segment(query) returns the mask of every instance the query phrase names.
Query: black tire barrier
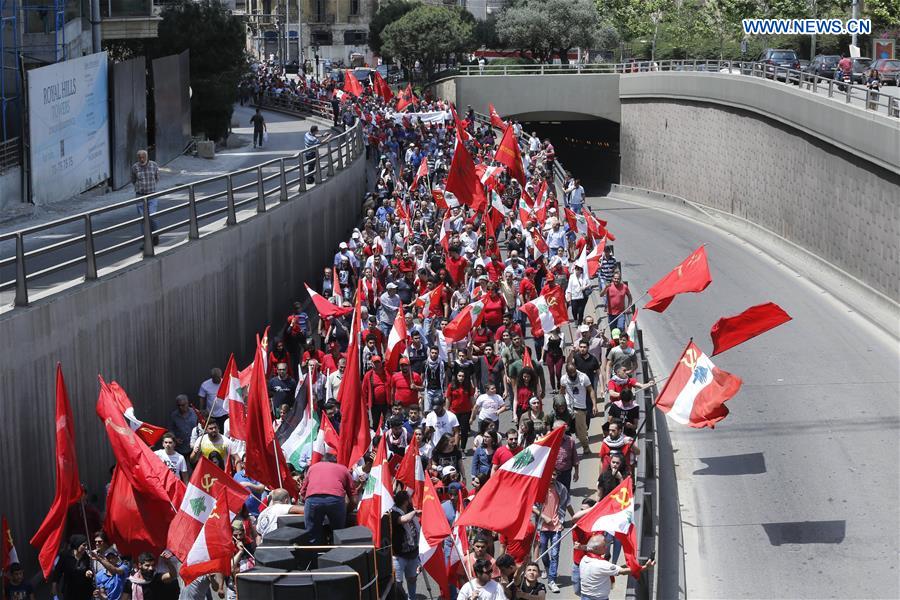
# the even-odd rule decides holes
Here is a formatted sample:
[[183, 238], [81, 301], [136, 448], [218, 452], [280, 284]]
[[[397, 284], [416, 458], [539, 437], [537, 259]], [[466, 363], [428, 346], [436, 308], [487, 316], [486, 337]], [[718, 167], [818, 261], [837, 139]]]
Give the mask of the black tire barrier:
[[296, 571], [290, 572], [262, 567], [257, 567], [235, 576], [238, 599], [243, 600], [352, 600], [360, 598], [361, 579], [358, 573], [350, 567], [337, 565], [308, 571]]
[[362, 584], [362, 600], [378, 600], [378, 591], [381, 587], [381, 580], [377, 581], [378, 573], [374, 548], [370, 546], [369, 548], [351, 547], [337, 547], [319, 556], [318, 564], [321, 569], [326, 569], [330, 567], [345, 566], [352, 568], [360, 577]]

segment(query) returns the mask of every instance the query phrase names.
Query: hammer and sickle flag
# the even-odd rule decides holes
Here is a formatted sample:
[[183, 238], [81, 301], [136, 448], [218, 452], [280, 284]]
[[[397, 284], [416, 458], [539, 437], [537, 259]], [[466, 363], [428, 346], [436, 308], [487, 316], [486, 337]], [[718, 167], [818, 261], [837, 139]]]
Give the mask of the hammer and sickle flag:
[[712, 282], [706, 255], [705, 246], [700, 246], [678, 265], [649, 289], [648, 293], [652, 299], [643, 307], [660, 313], [666, 310], [676, 295], [683, 293], [700, 293]]
[[628, 476], [613, 490], [578, 520], [575, 527], [586, 534], [605, 533], [613, 534], [621, 543], [625, 556], [626, 563], [631, 570], [632, 577], [639, 577], [641, 569], [637, 557], [636, 533], [634, 523], [634, 502], [632, 478]]

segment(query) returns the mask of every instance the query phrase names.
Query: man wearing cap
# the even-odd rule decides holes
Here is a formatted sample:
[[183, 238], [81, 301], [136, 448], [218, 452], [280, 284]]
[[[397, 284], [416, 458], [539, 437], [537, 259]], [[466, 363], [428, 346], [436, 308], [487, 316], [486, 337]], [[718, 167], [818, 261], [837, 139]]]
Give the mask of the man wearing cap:
[[399, 363], [399, 370], [391, 376], [393, 392], [394, 392], [393, 398], [405, 407], [419, 404], [419, 393], [423, 389], [421, 376], [417, 373], [411, 371], [410, 360], [405, 356], [400, 358]]
[[373, 426], [377, 425], [383, 416], [386, 417], [390, 410], [389, 399], [391, 395], [391, 377], [384, 367], [381, 355], [374, 354], [370, 360], [374, 367], [364, 375], [362, 383], [362, 391], [364, 400], [371, 413]]
[[378, 326], [385, 337], [389, 336], [398, 312], [401, 302], [399, 295], [397, 293], [397, 285], [392, 282], [387, 284], [386, 291], [379, 297], [380, 305], [378, 312]]
[[347, 242], [341, 242], [339, 245], [339, 251], [335, 254], [333, 263], [335, 267], [339, 267], [343, 259], [348, 260], [352, 268], [357, 269], [359, 268], [359, 262], [357, 258], [350, 249], [350, 248]]
[[629, 337], [627, 333], [623, 333], [618, 329], [614, 329], [611, 333], [612, 338], [617, 342], [617, 345], [611, 347], [607, 354], [606, 369], [603, 377], [608, 381], [613, 373], [617, 373], [620, 367], [624, 367], [628, 377], [633, 376], [637, 369], [637, 356], [634, 348], [628, 347]]

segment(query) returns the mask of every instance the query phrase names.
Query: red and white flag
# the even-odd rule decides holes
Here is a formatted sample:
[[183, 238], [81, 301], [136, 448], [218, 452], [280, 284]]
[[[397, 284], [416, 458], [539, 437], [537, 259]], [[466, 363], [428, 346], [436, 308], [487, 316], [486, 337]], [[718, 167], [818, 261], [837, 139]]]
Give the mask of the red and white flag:
[[4, 514], [0, 520], [0, 535], [2, 535], [2, 541], [0, 541], [0, 570], [6, 573], [11, 565], [15, 563], [19, 563], [19, 559], [17, 553], [14, 543], [11, 530], [6, 517]]
[[444, 290], [444, 284], [442, 283], [431, 290], [416, 298], [416, 307], [421, 309], [424, 318], [439, 316], [442, 305], [442, 297]]
[[180, 574], [187, 584], [203, 574], [222, 573], [226, 575], [231, 574], [231, 559], [234, 552], [231, 531], [231, 520], [241, 509], [249, 494], [247, 490], [206, 458], [201, 458], [191, 477], [177, 514], [170, 525], [167, 546], [182, 563]]
[[330, 454], [337, 455], [337, 450], [340, 443], [340, 439], [329, 417], [323, 411], [319, 430], [313, 444], [310, 466], [322, 460], [326, 454]]
[[388, 463], [385, 434], [381, 436], [371, 470], [365, 484], [358, 508], [358, 523], [369, 528], [373, 533], [373, 537], [376, 548], [381, 546], [381, 517], [394, 506], [393, 497], [393, 480]]
[[630, 573], [635, 579], [640, 576], [641, 568], [637, 556], [636, 531], [634, 524], [634, 502], [631, 477], [627, 477], [609, 494], [596, 504], [577, 521], [575, 527], [588, 535], [601, 532], [613, 534], [621, 544]]
[[391, 373], [396, 372], [399, 364], [400, 357], [405, 353], [407, 345], [407, 331], [405, 317], [402, 302], [401, 302], [391, 330], [388, 337], [386, 347], [387, 362], [385, 366]]
[[712, 282], [704, 246], [700, 246], [670, 272], [646, 291], [653, 299], [643, 307], [660, 313], [666, 310], [676, 295], [691, 292], [696, 293], [701, 292]]
[[439, 208], [446, 211], [452, 208], [457, 208], [461, 206], [455, 195], [439, 187], [433, 187], [431, 190], [432, 197]]
[[691, 341], [687, 346], [674, 368], [656, 402], [656, 406], [675, 421], [695, 428], [712, 427], [727, 416], [728, 410], [724, 403], [738, 393], [743, 381], [738, 377], [717, 368], [705, 354]]
[[540, 256], [549, 254], [549, 247], [546, 241], [540, 232], [538, 227], [533, 227], [530, 231], [532, 242], [532, 248], [535, 261]]
[[421, 526], [419, 534], [419, 562], [424, 570], [437, 582], [441, 590], [441, 597], [449, 598], [449, 577], [443, 549], [444, 540], [451, 535], [450, 527], [431, 479], [427, 478], [424, 483], [424, 492], [421, 510]]
[[482, 487], [457, 521], [457, 525], [481, 527], [504, 535], [509, 538], [522, 539], [526, 534], [535, 502], [542, 502], [546, 497], [565, 427], [559, 427], [527, 447], [504, 463]]
[[425, 477], [424, 469], [419, 454], [418, 442], [416, 436], [413, 436], [396, 470], [395, 479], [403, 484], [410, 495], [412, 502], [414, 508], [421, 510]]
[[500, 177], [505, 169], [503, 166], [488, 166], [482, 163], [475, 167], [477, 173], [484, 189], [487, 192], [496, 188], [500, 185]]
[[330, 302], [321, 295], [314, 291], [309, 285], [304, 283], [306, 289], [317, 311], [322, 318], [341, 316], [351, 313], [353, 308], [346, 308], [338, 306]]
[[492, 126], [501, 130], [502, 131], [506, 129], [507, 125], [500, 116], [494, 108], [493, 104], [489, 103], [489, 111], [490, 121]]
[[586, 246], [583, 247], [576, 264], [580, 265], [583, 271], [589, 278], [593, 278], [599, 270], [600, 265], [604, 252], [606, 241], [604, 237], [589, 253]]
[[428, 164], [427, 159], [423, 157], [411, 183], [410, 190], [416, 190], [420, 179], [425, 178], [427, 181], [428, 175]]
[[571, 231], [575, 233], [580, 237], [584, 237], [588, 235], [588, 224], [586, 218], [582, 215], [577, 214], [566, 206], [564, 209], [565, 218]]
[[122, 413], [124, 418], [133, 432], [151, 448], [158, 443], [167, 430], [166, 428], [153, 425], [142, 421], [136, 417], [132, 403], [128, 396], [121, 387], [116, 386], [113, 388], [115, 401]]
[[439, 234], [439, 245], [443, 248], [445, 252], [449, 253], [449, 243], [450, 237], [452, 233], [451, 220], [448, 215], [448, 218], [446, 218], [442, 221], [441, 228]]
[[246, 442], [246, 404], [235, 359], [232, 352], [228, 362], [217, 393], [217, 397], [227, 408], [229, 416], [229, 437]]
[[636, 335], [637, 329], [637, 322], [638, 310], [639, 309], [635, 308], [626, 330], [629, 339], [627, 345], [630, 348], [634, 348], [635, 344]]
[[735, 316], [721, 318], [713, 325], [710, 333], [714, 346], [713, 356], [742, 343], [791, 320], [790, 316], [777, 304], [771, 302], [754, 306]]
[[568, 322], [567, 309], [564, 292], [562, 288], [558, 286], [545, 295], [539, 295], [533, 300], [521, 306], [521, 310], [527, 315], [531, 323], [532, 333], [535, 337], [543, 336], [545, 332], [549, 332]]
[[443, 331], [443, 335], [448, 342], [456, 342], [461, 340], [467, 336], [475, 327], [479, 326], [483, 318], [484, 303], [479, 300], [468, 305], [451, 321], [444, 326]]

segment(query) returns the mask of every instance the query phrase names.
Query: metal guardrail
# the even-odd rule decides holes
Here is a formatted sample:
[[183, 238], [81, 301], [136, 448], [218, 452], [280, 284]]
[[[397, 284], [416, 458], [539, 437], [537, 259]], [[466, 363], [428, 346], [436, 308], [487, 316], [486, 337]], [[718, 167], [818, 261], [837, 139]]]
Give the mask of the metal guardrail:
[[893, 117], [900, 117], [900, 98], [856, 84], [846, 84], [840, 81], [793, 69], [759, 62], [704, 60], [664, 60], [660, 61], [642, 61], [627, 63], [565, 64], [506, 65], [460, 66], [457, 74], [467, 76], [583, 74], [635, 74], [651, 72], [702, 72], [748, 76], [784, 82], [818, 94], [824, 94], [828, 97], [841, 99], [847, 104]]
[[7, 170], [20, 165], [20, 138], [16, 137], [5, 141], [0, 142], [0, 175]]
[[322, 100], [300, 96], [290, 92], [283, 92], [280, 94], [266, 94], [262, 99], [261, 106], [265, 108], [294, 113], [309, 113], [331, 121], [333, 117], [333, 111], [330, 102]]
[[[97, 279], [99, 269], [116, 266], [117, 261], [130, 256], [129, 247], [143, 243], [143, 258], [154, 257], [153, 238], [161, 234], [183, 231], [187, 240], [203, 238], [200, 228], [224, 217], [226, 227], [238, 224], [237, 211], [244, 208], [255, 209], [256, 214], [268, 211], [267, 201], [273, 200], [275, 205], [291, 200], [293, 188], [299, 197], [311, 186], [324, 183], [365, 153], [361, 128], [357, 125], [331, 139], [287, 157], [273, 159], [255, 166], [171, 188], [0, 236], [0, 243], [15, 241], [15, 254], [0, 259], [0, 269], [15, 266], [15, 277], [0, 283], [0, 291], [15, 288], [14, 306], [27, 306], [30, 287], [36, 281], [65, 270], [83, 266], [84, 281]], [[130, 211], [132, 216], [105, 226], [96, 225], [99, 218], [115, 211]], [[182, 216], [180, 220], [152, 229], [151, 220], [166, 216]], [[29, 243], [42, 234], [60, 239], [44, 245]], [[141, 235], [119, 240], [122, 231], [142, 229]], [[74, 257], [60, 256], [64, 251], [70, 253], [73, 247], [82, 251]], [[176, 202], [159, 210], [154, 209], [160, 201]]]

